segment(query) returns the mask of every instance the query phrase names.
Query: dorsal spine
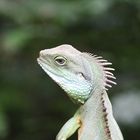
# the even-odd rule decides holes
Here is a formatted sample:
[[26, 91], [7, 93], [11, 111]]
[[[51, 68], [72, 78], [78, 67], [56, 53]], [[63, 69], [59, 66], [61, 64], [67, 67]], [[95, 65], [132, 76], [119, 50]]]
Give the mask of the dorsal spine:
[[102, 106], [103, 118], [105, 126], [104, 125], [105, 128], [104, 129], [107, 136], [109, 140], [112, 140], [111, 135], [111, 134], [108, 122], [108, 117], [107, 108], [105, 106], [105, 101], [103, 97], [104, 93], [102, 93], [101, 96], [101, 102]]

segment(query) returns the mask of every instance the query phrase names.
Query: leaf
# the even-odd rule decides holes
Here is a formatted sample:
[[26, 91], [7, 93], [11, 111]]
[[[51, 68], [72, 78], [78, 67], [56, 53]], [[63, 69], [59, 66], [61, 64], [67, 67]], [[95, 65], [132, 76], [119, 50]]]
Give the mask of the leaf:
[[6, 32], [6, 33], [3, 37], [2, 43], [3, 47], [4, 50], [9, 52], [11, 53], [15, 53], [21, 50], [22, 48], [26, 43], [30, 37], [31, 33], [30, 35], [29, 30], [27, 33], [27, 30], [21, 29], [14, 29], [16, 30], [11, 30], [8, 32]]

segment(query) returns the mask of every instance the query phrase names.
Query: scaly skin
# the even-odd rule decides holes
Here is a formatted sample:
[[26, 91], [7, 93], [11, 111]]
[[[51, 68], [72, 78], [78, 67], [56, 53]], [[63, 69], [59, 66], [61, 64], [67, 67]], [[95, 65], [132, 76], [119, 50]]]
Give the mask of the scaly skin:
[[73, 101], [80, 104], [81, 106], [72, 118], [66, 122], [64, 126], [61, 129], [56, 138], [56, 140], [65, 140], [68, 138], [78, 129], [78, 140], [123, 140], [123, 137], [119, 128], [113, 116], [111, 103], [110, 102], [107, 93], [106, 94], [107, 87], [111, 87], [110, 83], [111, 84], [117, 84], [109, 79], [115, 79], [112, 73], [108, 71], [115, 70], [104, 66], [112, 64], [102, 59], [102, 57], [93, 56], [87, 53], [83, 53], [77, 50], [70, 45], [62, 45], [51, 49], [47, 49], [40, 51], [40, 55], [37, 60], [40, 65], [47, 74], [62, 88]]

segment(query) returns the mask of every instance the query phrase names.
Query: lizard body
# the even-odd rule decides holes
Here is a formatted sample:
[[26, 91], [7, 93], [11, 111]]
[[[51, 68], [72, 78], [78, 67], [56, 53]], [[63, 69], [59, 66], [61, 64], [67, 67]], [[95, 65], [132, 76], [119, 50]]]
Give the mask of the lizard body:
[[111, 103], [110, 102], [107, 93], [106, 94], [107, 87], [111, 87], [110, 83], [115, 85], [116, 83], [109, 79], [115, 79], [114, 75], [109, 71], [114, 69], [106, 67], [108, 65], [112, 65], [101, 57], [94, 56], [88, 53], [84, 53], [77, 50], [70, 45], [65, 45], [61, 45], [57, 47], [40, 51], [40, 55], [37, 60], [40, 65], [49, 76], [64, 90], [73, 101], [80, 104], [81, 106], [72, 118], [66, 122], [64, 126], [61, 129], [56, 138], [56, 140], [65, 140], [68, 138], [78, 129], [78, 140], [123, 140], [123, 137], [119, 128], [113, 116]]

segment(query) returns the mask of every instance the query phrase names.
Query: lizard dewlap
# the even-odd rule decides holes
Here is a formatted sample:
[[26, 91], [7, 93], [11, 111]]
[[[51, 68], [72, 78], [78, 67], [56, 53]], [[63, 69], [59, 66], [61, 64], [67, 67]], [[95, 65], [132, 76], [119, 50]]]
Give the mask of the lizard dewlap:
[[110, 71], [115, 70], [107, 66], [112, 64], [108, 62], [101, 57], [96, 56], [89, 53], [81, 52], [76, 49], [72, 46], [67, 44], [65, 44], [54, 48], [42, 50], [37, 60], [39, 64], [48, 75], [61, 87], [74, 102], [81, 104], [81, 106], [75, 114], [71, 119], [67, 121], [58, 134], [55, 140], [65, 140], [68, 138], [78, 129], [79, 133], [78, 134], [78, 140], [123, 140], [123, 137], [119, 128], [113, 116], [112, 107], [107, 94], [108, 87], [112, 87], [111, 84], [117, 84], [111, 79], [115, 79], [114, 75]]

